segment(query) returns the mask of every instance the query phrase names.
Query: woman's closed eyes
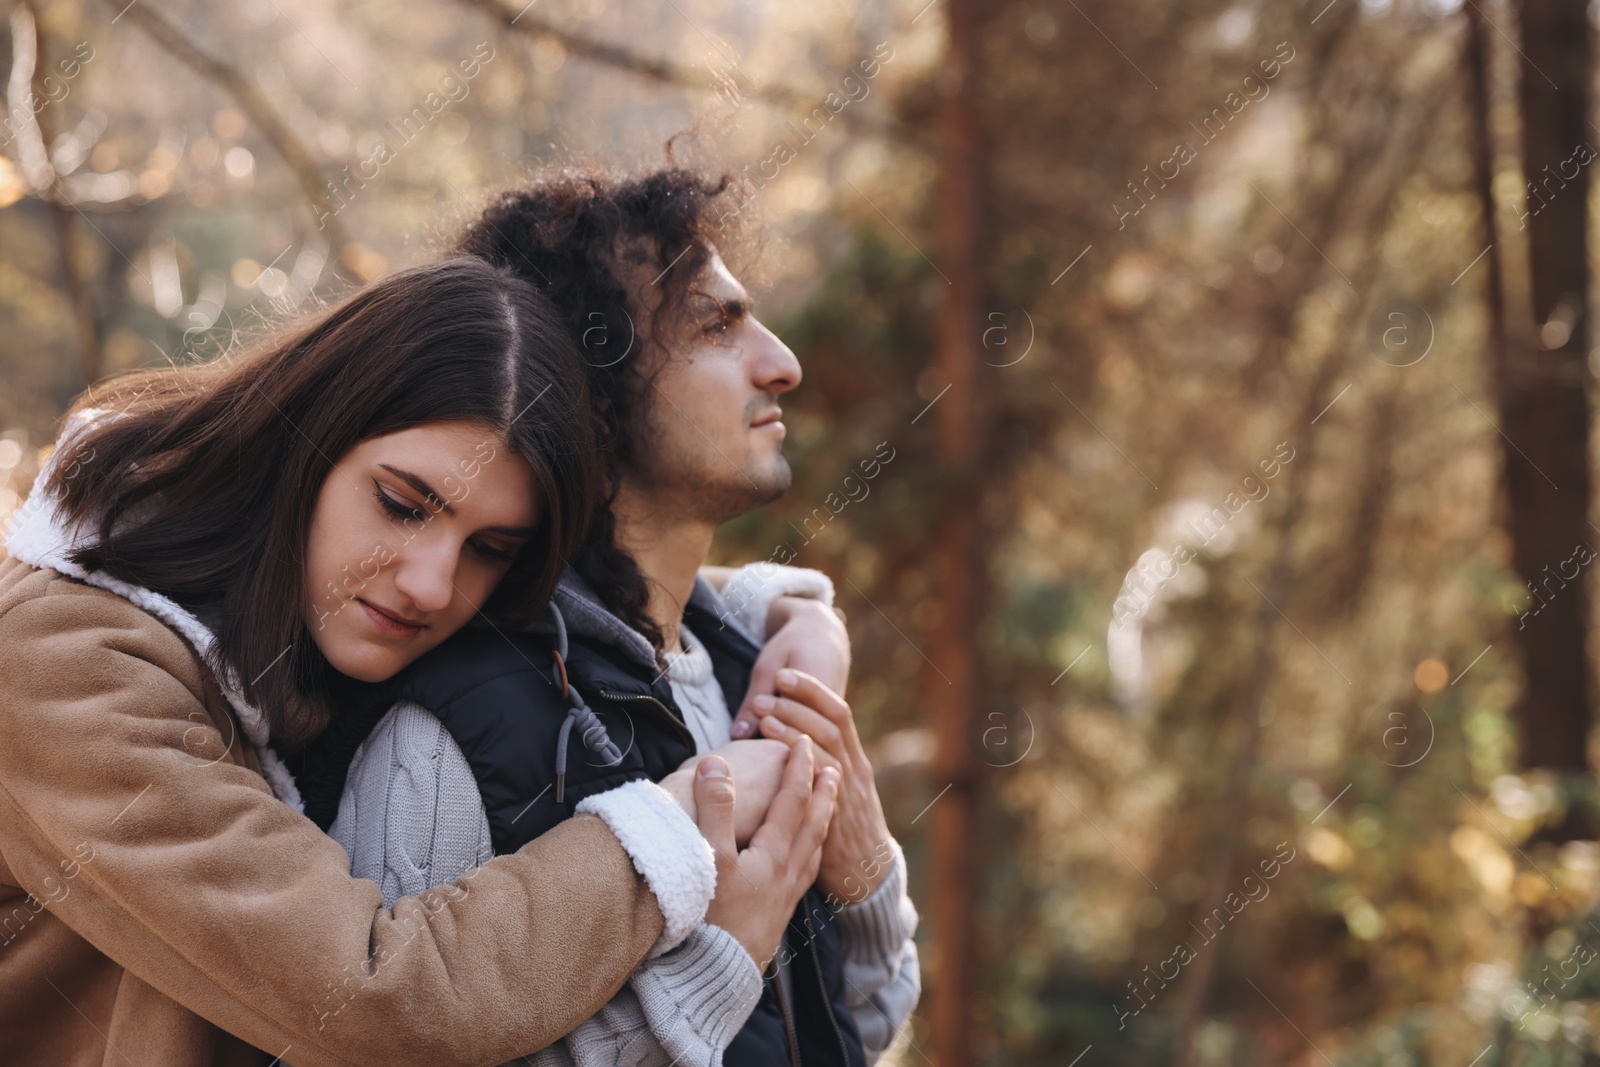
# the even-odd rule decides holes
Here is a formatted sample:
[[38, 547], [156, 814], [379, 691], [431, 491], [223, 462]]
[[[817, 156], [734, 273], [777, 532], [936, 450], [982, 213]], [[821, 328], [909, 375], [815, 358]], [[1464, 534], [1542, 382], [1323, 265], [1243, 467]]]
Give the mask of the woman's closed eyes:
[[[374, 478], [374, 495], [382, 508], [393, 519], [400, 522], [425, 520], [431, 514], [422, 508], [411, 504], [402, 498], [398, 498]], [[466, 543], [480, 559], [492, 565], [509, 564], [513, 559], [515, 553], [472, 538]]]
[[426, 515], [422, 509], [414, 507], [394, 497], [379, 482], [373, 480], [374, 494], [379, 503], [389, 515], [399, 521], [424, 519]]

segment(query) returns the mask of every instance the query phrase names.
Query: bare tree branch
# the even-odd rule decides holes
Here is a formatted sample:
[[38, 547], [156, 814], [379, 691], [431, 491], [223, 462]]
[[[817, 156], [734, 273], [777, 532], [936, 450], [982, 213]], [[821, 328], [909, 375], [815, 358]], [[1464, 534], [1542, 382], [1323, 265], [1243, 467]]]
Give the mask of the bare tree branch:
[[[484, 13], [507, 29], [536, 37], [548, 37], [560, 43], [567, 53], [661, 83], [729, 95], [735, 98], [745, 95], [779, 107], [810, 109], [820, 106], [824, 92], [809, 92], [782, 84], [757, 85], [746, 76], [735, 77], [736, 71], [721, 75], [711, 70], [681, 65], [668, 60], [640, 55], [624, 47], [563, 29], [523, 11], [519, 13], [508, 9], [498, 0], [458, 0], [464, 5]], [[833, 116], [843, 119], [846, 125], [898, 141], [912, 143], [911, 135], [898, 123], [848, 108]]]
[[[262, 91], [229, 64], [205, 51], [143, 2], [127, 6], [121, 13], [172, 56], [221, 89], [234, 101], [293, 172], [322, 229], [326, 232], [336, 258], [350, 240], [336, 216], [337, 208], [330, 200], [327, 190], [327, 179], [309, 151], [276, 112]], [[120, 6], [112, 0], [105, 0], [109, 6]]]
[[49, 152], [52, 138], [46, 109], [35, 108], [27, 96], [31, 93], [36, 99], [45, 94], [43, 63], [44, 45], [33, 0], [23, 0], [11, 13], [13, 63], [7, 94], [8, 113], [28, 116], [17, 131], [19, 153], [26, 179], [47, 206], [55, 234], [62, 275], [78, 343], [81, 372], [87, 385], [93, 385], [103, 373], [103, 343], [98, 315], [95, 307], [92, 282], [74, 241], [72, 207]]

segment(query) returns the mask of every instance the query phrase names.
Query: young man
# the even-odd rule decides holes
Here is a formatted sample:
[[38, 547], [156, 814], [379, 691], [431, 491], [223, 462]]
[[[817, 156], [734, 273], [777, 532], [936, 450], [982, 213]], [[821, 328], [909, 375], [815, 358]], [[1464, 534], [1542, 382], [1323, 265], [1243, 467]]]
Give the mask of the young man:
[[[821, 850], [816, 884], [798, 898], [777, 892], [721, 910], [719, 900], [751, 896], [738, 856], [718, 855], [718, 890], [706, 923], [678, 948], [645, 964], [606, 1010], [540, 1057], [550, 1063], [870, 1064], [906, 1023], [920, 988], [903, 854], [890, 836], [848, 705], [840, 697], [848, 667], [848, 641], [831, 614], [832, 586], [818, 573], [774, 566], [740, 571], [727, 601], [699, 572], [719, 524], [779, 498], [790, 484], [778, 398], [801, 382], [796, 356], [751, 313], [749, 295], [718, 254], [732, 239], [722, 228], [724, 187], [687, 172], [667, 169], [629, 180], [598, 173], [567, 175], [501, 199], [470, 227], [460, 250], [511, 268], [554, 300], [589, 356], [588, 375], [612, 479], [609, 504], [557, 591], [550, 632], [509, 635], [466, 629], [418, 664], [394, 709], [355, 757], [333, 834], [350, 848], [356, 873], [378, 879], [387, 897], [414, 891], [531, 839], [570, 815], [588, 797], [636, 777], [660, 780], [684, 761], [754, 732], [801, 746], [841, 772], [837, 812]], [[829, 612], [830, 636], [761, 649], [759, 636], [788, 617]], [[463, 857], [441, 858], [440, 824], [459, 825], [471, 846]]]

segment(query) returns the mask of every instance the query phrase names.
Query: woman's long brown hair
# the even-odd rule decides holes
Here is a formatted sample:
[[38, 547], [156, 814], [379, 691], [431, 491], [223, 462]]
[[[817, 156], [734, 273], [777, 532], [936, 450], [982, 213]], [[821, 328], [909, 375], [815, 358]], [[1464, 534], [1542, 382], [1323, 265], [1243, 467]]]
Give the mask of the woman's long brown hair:
[[222, 659], [269, 722], [275, 744], [293, 747], [314, 737], [328, 725], [330, 688], [338, 678], [317, 649], [307, 625], [306, 544], [315, 504], [330, 469], [350, 448], [365, 439], [440, 420], [472, 421], [500, 434], [533, 469], [543, 500], [540, 533], [525, 547], [483, 610], [512, 622], [541, 608], [585, 536], [601, 492], [601, 472], [581, 357], [548, 300], [508, 272], [475, 258], [458, 258], [401, 271], [370, 285], [296, 331], [211, 363], [129, 373], [86, 393], [73, 408], [111, 411], [72, 435], [47, 484], [65, 518], [97, 527], [99, 543], [75, 553], [75, 562], [164, 594], [213, 621]]

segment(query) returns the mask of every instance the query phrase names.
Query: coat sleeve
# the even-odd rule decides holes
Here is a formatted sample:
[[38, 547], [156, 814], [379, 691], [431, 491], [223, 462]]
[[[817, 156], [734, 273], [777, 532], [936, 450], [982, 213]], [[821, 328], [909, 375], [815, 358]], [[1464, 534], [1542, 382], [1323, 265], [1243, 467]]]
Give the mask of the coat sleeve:
[[[452, 736], [430, 711], [413, 703], [401, 703], [380, 721], [353, 758], [331, 834], [351, 855], [353, 874], [378, 882], [386, 903], [454, 880], [492, 855], [488, 821], [471, 767]], [[682, 943], [640, 964], [622, 990], [562, 1040], [531, 1058], [532, 1067], [668, 1067], [672, 1064], [715, 1064], [758, 1001], [763, 984], [755, 962], [729, 933], [701, 922]]]
[[[130, 972], [221, 1028], [300, 1065], [499, 1062], [548, 1045], [589, 1017], [614, 994], [658, 939], [665, 921], [650, 881], [602, 818], [576, 817], [510, 856], [496, 858], [457, 881], [385, 906], [376, 884], [350, 876], [347, 854], [314, 824], [273, 797], [263, 778], [244, 764], [232, 717], [207, 709], [213, 684], [184, 640], [126, 599], [64, 579], [54, 579], [41, 594], [15, 601], [0, 618], [0, 847], [16, 884], [46, 902], [53, 916]], [[683, 850], [678, 881], [715, 880], [708, 851]]]

